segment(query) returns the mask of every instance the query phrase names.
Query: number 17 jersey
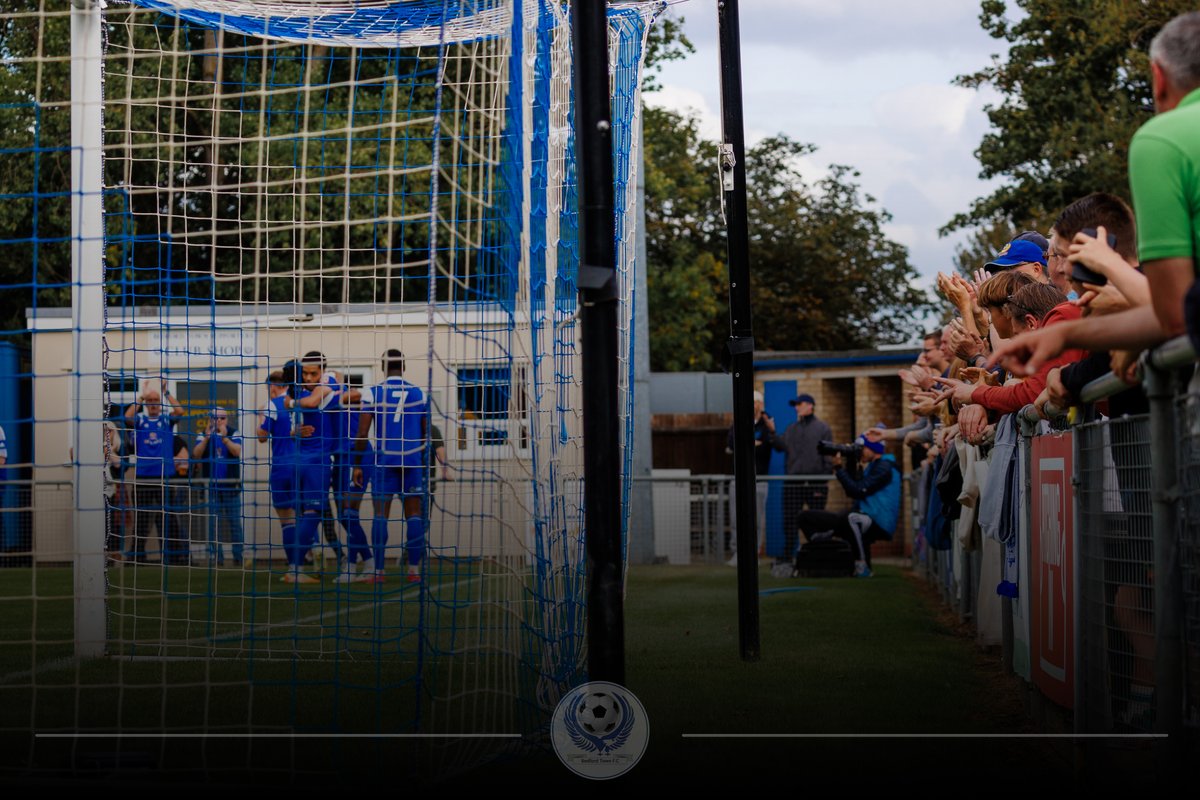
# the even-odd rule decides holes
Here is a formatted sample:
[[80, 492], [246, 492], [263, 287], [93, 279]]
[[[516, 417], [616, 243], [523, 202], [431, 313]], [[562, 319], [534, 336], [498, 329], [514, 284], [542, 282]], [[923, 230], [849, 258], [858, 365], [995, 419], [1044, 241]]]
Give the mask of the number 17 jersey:
[[398, 376], [390, 376], [381, 383], [362, 392], [362, 411], [373, 415], [372, 426], [375, 433], [375, 463], [381, 466], [404, 467], [424, 467], [426, 462], [425, 453], [428, 404], [424, 394], [419, 388]]

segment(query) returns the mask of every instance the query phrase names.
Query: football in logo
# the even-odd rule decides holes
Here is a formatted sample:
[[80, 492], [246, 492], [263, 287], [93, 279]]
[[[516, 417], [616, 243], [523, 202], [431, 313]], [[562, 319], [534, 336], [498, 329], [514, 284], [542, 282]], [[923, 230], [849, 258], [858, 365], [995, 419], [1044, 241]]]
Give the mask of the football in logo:
[[591, 682], [572, 689], [564, 695], [557, 706], [551, 721], [551, 736], [555, 752], [567, 767], [580, 776], [593, 779], [606, 779], [616, 777], [630, 770], [641, 758], [648, 742], [649, 726], [645, 710], [638, 699], [624, 687], [609, 682]]
[[586, 696], [577, 709], [577, 716], [584, 729], [594, 735], [601, 736], [613, 732], [622, 716], [620, 704], [611, 696], [602, 692], [597, 692]]

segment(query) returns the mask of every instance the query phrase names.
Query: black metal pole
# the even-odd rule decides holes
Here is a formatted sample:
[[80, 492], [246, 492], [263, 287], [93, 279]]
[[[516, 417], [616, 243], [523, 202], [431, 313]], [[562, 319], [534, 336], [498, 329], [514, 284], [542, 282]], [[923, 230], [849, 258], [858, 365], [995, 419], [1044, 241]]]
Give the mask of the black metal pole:
[[761, 657], [758, 590], [753, 411], [753, 340], [750, 295], [742, 92], [740, 61], [740, 32], [737, 0], [718, 0], [718, 10], [723, 138], [720, 157], [727, 231], [730, 310], [730, 347], [733, 390], [735, 490], [738, 570], [738, 605], [740, 654], [743, 660], [754, 661]]
[[618, 419], [618, 301], [615, 260], [614, 177], [608, 61], [608, 29], [606, 0], [576, 0], [571, 6], [574, 61], [575, 113], [581, 259], [579, 276], [583, 395], [585, 522], [588, 565], [588, 638], [590, 679], [624, 683], [624, 632], [620, 500], [620, 435]]

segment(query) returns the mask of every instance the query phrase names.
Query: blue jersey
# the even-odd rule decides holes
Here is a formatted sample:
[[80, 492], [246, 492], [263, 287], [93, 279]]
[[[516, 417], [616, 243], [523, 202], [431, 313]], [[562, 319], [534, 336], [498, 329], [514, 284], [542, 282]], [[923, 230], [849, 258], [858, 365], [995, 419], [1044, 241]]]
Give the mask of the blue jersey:
[[390, 376], [382, 383], [363, 392], [363, 410], [372, 414], [375, 437], [376, 465], [399, 467], [424, 467], [426, 463], [425, 453], [426, 439], [425, 432], [428, 419], [428, 405], [423, 393], [419, 388], [398, 376]]
[[[312, 436], [300, 438], [297, 447], [298, 458], [306, 463], [321, 462], [328, 463], [330, 458], [336, 447], [337, 418], [341, 416], [340, 392], [332, 392], [322, 397], [320, 407], [311, 409], [296, 406], [297, 418], [293, 424], [310, 426], [314, 429]], [[313, 393], [301, 388], [298, 399], [303, 400]]]
[[[214, 482], [229, 481], [240, 478], [240, 456], [235, 456], [231, 454], [225, 442], [225, 438], [240, 447], [242, 443], [242, 437], [236, 433], [230, 433], [223, 437], [216, 433], [208, 434], [208, 443], [205, 450], [206, 471], [209, 479]], [[234, 488], [234, 485], [226, 484], [224, 488]]]
[[136, 460], [135, 477], [142, 479], [163, 479], [174, 472], [174, 454], [172, 450], [173, 437], [172, 428], [176, 419], [163, 414], [156, 417], [151, 417], [142, 412], [137, 414], [133, 421], [134, 433], [134, 451]]
[[270, 438], [273, 465], [289, 464], [294, 462], [297, 448], [295, 439], [292, 434], [292, 418], [283, 395], [271, 400], [263, 411], [263, 417], [260, 424], [260, 430], [265, 431]]
[[[341, 405], [327, 417], [326, 441], [331, 453], [338, 455], [345, 455], [350, 454], [354, 451], [353, 442], [357, 431], [358, 409]], [[338, 383], [337, 378], [331, 373], [325, 373], [324, 381], [332, 389], [340, 394], [348, 391], [349, 387]]]

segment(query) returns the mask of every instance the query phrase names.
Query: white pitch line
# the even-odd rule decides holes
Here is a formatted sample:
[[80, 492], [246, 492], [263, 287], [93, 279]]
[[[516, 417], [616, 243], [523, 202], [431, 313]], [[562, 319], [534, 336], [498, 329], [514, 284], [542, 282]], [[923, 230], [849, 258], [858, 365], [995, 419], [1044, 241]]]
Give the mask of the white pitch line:
[[[78, 664], [78, 659], [71, 656], [46, 662], [33, 669], [17, 671], [0, 676], [0, 685], [5, 685], [23, 678], [32, 678], [41, 674], [66, 668]], [[331, 610], [326, 610], [318, 614], [290, 622], [268, 623], [255, 627], [252, 632], [266, 631], [275, 628], [307, 624], [323, 619]], [[439, 595], [452, 586], [459, 587], [481, 582], [483, 575], [465, 580], [438, 584], [437, 588], [429, 590], [431, 594], [435, 593]], [[345, 613], [351, 613], [372, 608], [382, 603], [393, 603], [401, 601], [401, 597], [383, 599], [379, 601], [363, 603], [358, 606], [340, 610]], [[210, 639], [206, 637], [165, 644], [159, 642], [159, 646], [194, 646], [210, 643]], [[144, 659], [138, 657], [127, 657], [113, 656], [108, 658], [131, 661]], [[155, 661], [163, 661], [166, 657], [146, 656], [144, 660]], [[330, 609], [336, 613], [340, 613], [338, 609]], [[179, 659], [183, 660], [202, 660], [200, 659]]]
[[[335, 607], [307, 617], [295, 620], [261, 624], [251, 629], [251, 636], [278, 628], [287, 628], [322, 621], [328, 613], [350, 614], [376, 607], [383, 604], [397, 603], [404, 599], [403, 586], [398, 596], [363, 603], [358, 606], [340, 609]], [[150, 642], [143, 645], [149, 647], [179, 647], [198, 646], [223, 641], [232, 641], [239, 637], [229, 635], [217, 637], [201, 637], [175, 642]], [[114, 659], [159, 661], [162, 657], [148, 656], [140, 657], [134, 656], [114, 656]], [[453, 582], [454, 586], [470, 585], [481, 581], [481, 577], [475, 577], [462, 582]], [[428, 591], [432, 594], [439, 593], [452, 584], [444, 583]], [[285, 599], [278, 596], [266, 595], [266, 599]], [[313, 651], [310, 655], [320, 655], [323, 651]], [[291, 651], [291, 656], [298, 653]]]

